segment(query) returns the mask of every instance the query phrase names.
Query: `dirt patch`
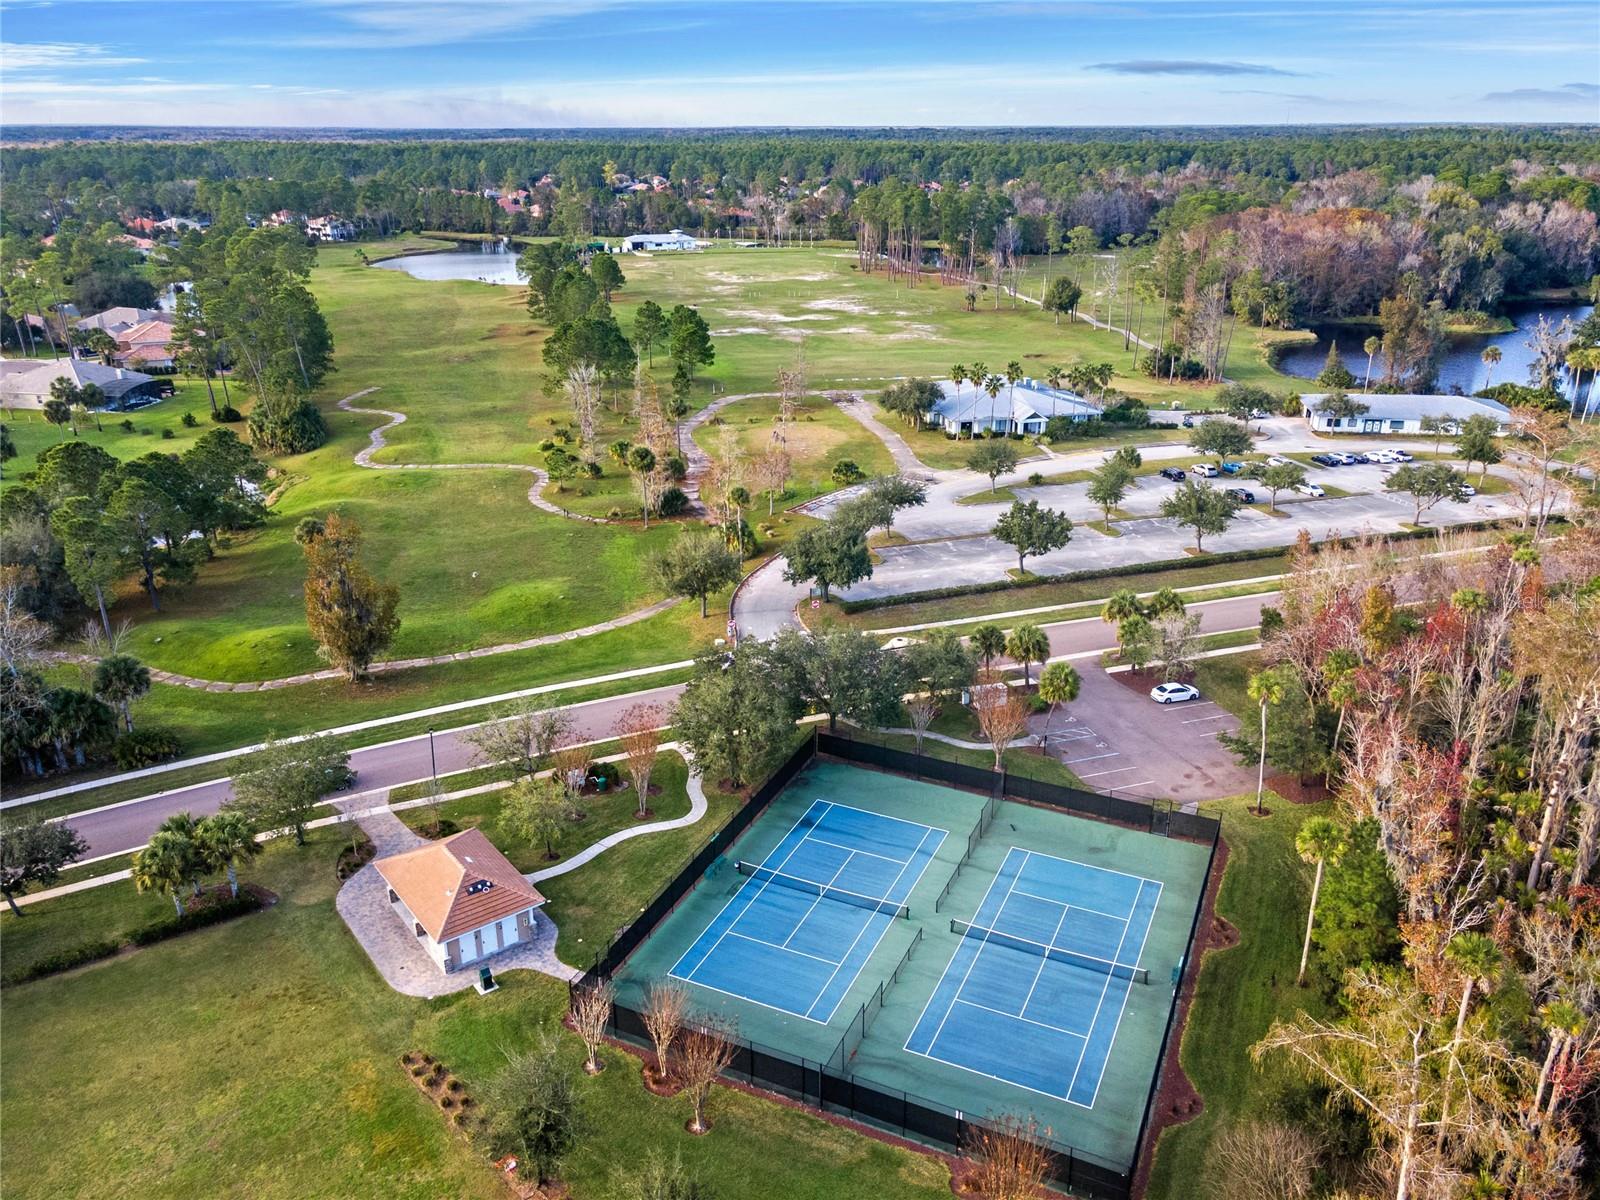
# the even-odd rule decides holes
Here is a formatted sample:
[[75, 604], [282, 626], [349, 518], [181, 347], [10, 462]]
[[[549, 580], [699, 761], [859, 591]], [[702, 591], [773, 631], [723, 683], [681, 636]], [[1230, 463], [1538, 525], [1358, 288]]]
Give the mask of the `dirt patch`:
[[349, 845], [342, 846], [336, 862], [336, 878], [341, 882], [347, 880], [369, 862], [374, 857], [375, 847], [371, 840], [363, 834], [353, 848]]
[[879, 310], [859, 300], [833, 297], [804, 302], [803, 306], [807, 309], [849, 313], [855, 315], [879, 315]]
[[[1166, 680], [1161, 672], [1150, 668], [1109, 673], [1107, 676], [1129, 690], [1141, 695], [1148, 695], [1150, 689]], [[1177, 674], [1176, 681], [1187, 682], [1192, 681], [1193, 673]]]

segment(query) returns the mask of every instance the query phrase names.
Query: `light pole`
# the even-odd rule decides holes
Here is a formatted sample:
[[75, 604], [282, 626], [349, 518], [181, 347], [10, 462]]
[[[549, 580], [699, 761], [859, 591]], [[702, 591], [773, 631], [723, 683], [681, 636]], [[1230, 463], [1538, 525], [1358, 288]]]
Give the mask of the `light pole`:
[[427, 731], [429, 741], [430, 761], [430, 767], [433, 786], [435, 791], [437, 790], [437, 769], [434, 742], [434, 727], [428, 726]]

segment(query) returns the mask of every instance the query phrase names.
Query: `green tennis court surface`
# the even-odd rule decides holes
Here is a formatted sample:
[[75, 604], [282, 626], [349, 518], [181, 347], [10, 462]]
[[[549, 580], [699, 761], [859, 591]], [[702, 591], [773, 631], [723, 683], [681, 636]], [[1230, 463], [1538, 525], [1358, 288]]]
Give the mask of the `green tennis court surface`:
[[1034, 1114], [1055, 1141], [1122, 1171], [1133, 1153], [1206, 866], [1208, 847], [896, 776], [833, 762], [814, 762], [780, 795], [616, 973], [618, 1000], [642, 1009], [650, 983], [672, 976], [688, 989], [693, 1010], [731, 1015], [746, 1041], [847, 1073], [858, 1082], [979, 1118], [1005, 1113]]

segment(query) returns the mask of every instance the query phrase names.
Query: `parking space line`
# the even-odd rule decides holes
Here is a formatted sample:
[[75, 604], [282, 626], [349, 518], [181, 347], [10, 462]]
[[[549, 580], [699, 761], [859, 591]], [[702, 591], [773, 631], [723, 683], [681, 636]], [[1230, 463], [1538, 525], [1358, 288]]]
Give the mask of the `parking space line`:
[[1089, 773], [1081, 773], [1079, 777], [1085, 779], [1101, 776], [1108, 774], [1132, 771], [1140, 769], [1137, 765], [1127, 767], [1110, 769]]
[[1185, 725], [1225, 719], [1231, 714], [1225, 713], [1220, 713], [1215, 715], [1203, 718], [1195, 718], [1181, 722]]
[[1066, 759], [1062, 760], [1064, 764], [1068, 764], [1120, 756], [1120, 752], [1109, 752], [1109, 753], [1083, 757], [1076, 759]]

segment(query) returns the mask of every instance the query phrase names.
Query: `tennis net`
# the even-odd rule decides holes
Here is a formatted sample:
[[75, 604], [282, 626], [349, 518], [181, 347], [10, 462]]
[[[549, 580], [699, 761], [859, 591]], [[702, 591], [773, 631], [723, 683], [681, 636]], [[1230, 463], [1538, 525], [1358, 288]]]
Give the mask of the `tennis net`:
[[734, 865], [740, 875], [773, 883], [826, 899], [885, 914], [902, 919], [910, 919], [910, 905], [876, 897], [868, 896], [787, 874], [765, 866], [741, 860]]
[[950, 926], [952, 932], [962, 936], [979, 938], [983, 941], [1066, 964], [1142, 984], [1149, 984], [1148, 969], [1120, 963], [1060, 947], [1050, 946], [1035, 941], [952, 918]]

